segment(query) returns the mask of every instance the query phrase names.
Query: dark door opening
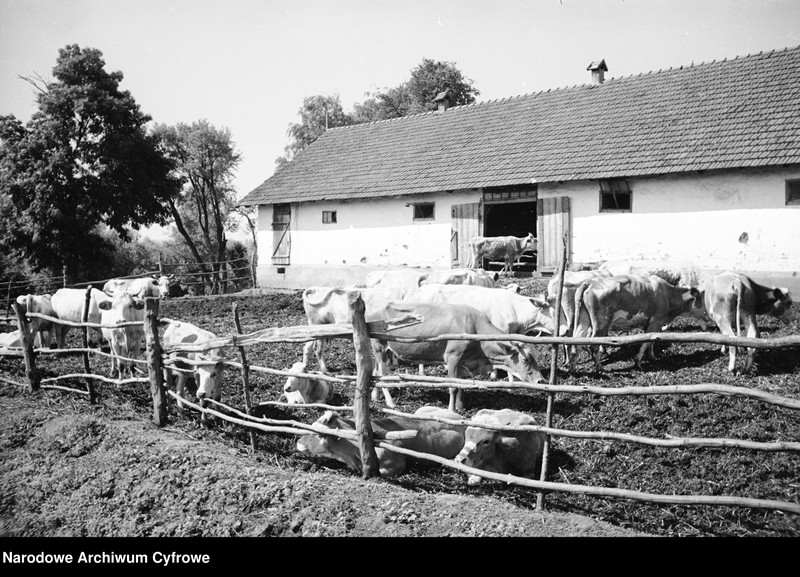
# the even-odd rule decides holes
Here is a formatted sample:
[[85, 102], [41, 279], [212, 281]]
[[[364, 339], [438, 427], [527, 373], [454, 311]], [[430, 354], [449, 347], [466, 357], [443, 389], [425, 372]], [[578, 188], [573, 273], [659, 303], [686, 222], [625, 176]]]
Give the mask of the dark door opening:
[[[524, 237], [531, 233], [535, 236], [537, 235], [537, 201], [527, 202], [486, 203], [484, 209], [484, 236], [490, 237], [495, 236], [507, 236]], [[537, 256], [535, 251], [525, 251], [520, 260], [520, 264], [513, 267], [513, 272], [531, 272], [537, 270]], [[503, 263], [493, 262], [484, 262], [488, 270], [499, 270], [503, 269]]]

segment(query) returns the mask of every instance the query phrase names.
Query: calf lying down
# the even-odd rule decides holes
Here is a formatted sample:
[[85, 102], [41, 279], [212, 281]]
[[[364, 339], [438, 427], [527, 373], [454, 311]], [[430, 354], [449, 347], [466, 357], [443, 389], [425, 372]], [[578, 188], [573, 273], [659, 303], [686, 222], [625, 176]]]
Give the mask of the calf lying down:
[[[407, 417], [392, 416], [372, 420], [371, 424], [374, 432], [385, 433], [392, 431], [413, 430], [417, 431], [416, 437], [408, 439], [385, 441], [399, 447], [451, 459], [458, 455], [464, 444], [465, 426], [448, 424], [429, 420], [420, 420]], [[362, 466], [360, 450], [356, 442], [333, 435], [311, 434], [300, 438], [296, 446], [298, 451], [333, 458], [345, 464], [354, 471], [361, 472]], [[403, 474], [412, 458], [376, 446], [376, 452], [379, 462], [379, 471], [382, 476], [395, 476]], [[355, 430], [354, 419], [345, 418], [333, 411], [327, 411], [316, 423], [335, 429], [344, 429]], [[430, 406], [423, 406], [414, 414], [451, 419], [462, 419], [460, 415], [447, 409]]]

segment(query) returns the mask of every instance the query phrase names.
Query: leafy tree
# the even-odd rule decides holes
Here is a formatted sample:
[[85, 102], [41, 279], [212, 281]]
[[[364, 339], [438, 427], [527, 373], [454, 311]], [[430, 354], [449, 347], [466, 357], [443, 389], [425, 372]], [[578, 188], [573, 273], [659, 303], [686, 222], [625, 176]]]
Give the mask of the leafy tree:
[[338, 94], [333, 96], [327, 96], [317, 95], [304, 98], [303, 104], [298, 113], [301, 119], [299, 123], [290, 124], [287, 133], [291, 140], [285, 148], [285, 155], [275, 160], [279, 167], [293, 159], [296, 154], [312, 143], [323, 134], [325, 129], [352, 124], [352, 119], [343, 110]]
[[176, 228], [187, 248], [208, 282], [212, 293], [223, 292], [226, 279], [227, 242], [226, 233], [236, 225], [234, 208], [237, 200], [232, 180], [242, 156], [235, 148], [229, 128], [218, 129], [204, 119], [190, 124], [180, 123], [175, 126], [157, 125], [152, 132], [160, 142], [162, 150], [175, 163], [175, 174], [184, 185], [180, 194], [168, 200]]
[[104, 223], [124, 240], [130, 239], [129, 230], [164, 222], [169, 215], [168, 201], [178, 191], [178, 183], [170, 177], [171, 164], [158, 150], [156, 141], [146, 133], [145, 126], [151, 118], [142, 112], [129, 92], [121, 90], [122, 72], [106, 72], [101, 51], [70, 44], [59, 51], [52, 82], [38, 78], [23, 78], [37, 90], [38, 109], [26, 125], [12, 116], [0, 116], [0, 251], [36, 270], [48, 270], [58, 275], [65, 263], [74, 279], [90, 277], [114, 259], [111, 247], [97, 227]]
[[441, 91], [450, 90], [452, 105], [472, 104], [480, 93], [473, 85], [473, 81], [463, 76], [454, 63], [425, 59], [411, 71], [410, 79], [398, 86], [368, 94], [364, 102], [355, 104], [352, 115], [343, 111], [338, 95], [333, 97], [315, 96], [305, 98], [299, 113], [302, 122], [290, 125], [287, 134], [291, 141], [285, 148], [285, 155], [275, 160], [278, 169], [293, 159], [297, 153], [315, 141], [326, 129], [351, 124], [378, 121], [434, 110], [439, 106], [433, 100]]

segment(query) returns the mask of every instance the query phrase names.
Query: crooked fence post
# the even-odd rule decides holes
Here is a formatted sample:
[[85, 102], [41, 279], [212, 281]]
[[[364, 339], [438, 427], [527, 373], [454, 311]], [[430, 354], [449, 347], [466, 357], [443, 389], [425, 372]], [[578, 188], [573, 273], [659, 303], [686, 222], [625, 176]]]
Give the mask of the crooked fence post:
[[[82, 343], [84, 350], [83, 355], [84, 369], [87, 374], [91, 373], [91, 369], [88, 350], [88, 327], [84, 325], [82, 328]], [[92, 292], [92, 285], [88, 285], [86, 291], [83, 311], [82, 316], [82, 322], [87, 324]], [[92, 378], [87, 378], [86, 381], [87, 390], [89, 394], [89, 401], [91, 405], [96, 404], [96, 394], [94, 384]]]
[[[560, 327], [561, 305], [563, 288], [567, 257], [567, 238], [566, 233], [562, 239], [562, 255], [560, 264], [555, 306], [552, 314], [553, 330], [554, 336], [560, 336]], [[543, 450], [540, 477], [540, 481], [546, 481], [549, 463], [550, 443], [550, 435], [546, 433]], [[554, 387], [557, 382], [557, 371], [559, 346], [556, 342], [552, 347], [549, 384]], [[552, 411], [554, 400], [554, 393], [547, 393], [546, 421], [545, 426], [549, 428], [552, 427]], [[537, 510], [544, 510], [544, 493], [540, 492], [537, 495]]]
[[[239, 352], [242, 365], [242, 376], [244, 400], [246, 413], [252, 416], [252, 408], [250, 396], [249, 381], [249, 366], [246, 359], [245, 348], [242, 346], [237, 346]], [[242, 333], [238, 309], [238, 303], [233, 303], [232, 307], [236, 332], [237, 335], [241, 335]], [[255, 452], [257, 447], [257, 441], [254, 429], [248, 427], [251, 445], [251, 449]]]
[[359, 291], [350, 291], [348, 298], [351, 320], [357, 373], [356, 380], [356, 389], [354, 399], [354, 410], [355, 422], [362, 464], [362, 477], [366, 479], [380, 475], [377, 455], [375, 451], [372, 426], [370, 416], [370, 389], [373, 367], [370, 339], [365, 319], [365, 305]]
[[22, 349], [26, 376], [29, 382], [30, 392], [39, 390], [40, 378], [35, 362], [35, 354], [33, 348], [34, 335], [31, 335], [25, 311], [20, 304], [15, 301], [11, 303], [17, 318], [18, 328]]
[[166, 396], [163, 380], [163, 371], [162, 350], [158, 332], [158, 299], [150, 297], [145, 299], [145, 310], [144, 325], [148, 370], [151, 393], [153, 400], [153, 421], [159, 428], [167, 425]]

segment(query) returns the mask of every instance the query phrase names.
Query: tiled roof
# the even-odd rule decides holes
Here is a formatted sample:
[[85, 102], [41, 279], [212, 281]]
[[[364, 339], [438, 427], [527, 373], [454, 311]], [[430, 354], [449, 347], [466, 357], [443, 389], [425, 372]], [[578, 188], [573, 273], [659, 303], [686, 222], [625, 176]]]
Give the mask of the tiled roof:
[[693, 171], [800, 163], [800, 47], [607, 80], [601, 85], [583, 85], [474, 104], [383, 121], [331, 129], [241, 200], [242, 205], [333, 199], [370, 198], [489, 186], [663, 174]]

